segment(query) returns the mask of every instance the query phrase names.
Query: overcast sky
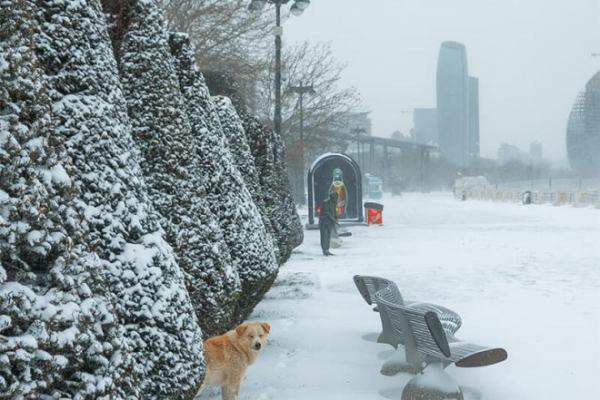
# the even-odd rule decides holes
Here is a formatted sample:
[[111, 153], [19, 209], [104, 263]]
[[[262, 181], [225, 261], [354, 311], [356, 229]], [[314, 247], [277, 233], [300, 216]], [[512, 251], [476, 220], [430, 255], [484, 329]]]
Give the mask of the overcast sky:
[[469, 74], [480, 79], [480, 115], [481, 153], [483, 157], [496, 158], [497, 147], [502, 143], [510, 143], [528, 151], [530, 141], [538, 140], [543, 143], [545, 157], [551, 160], [566, 159], [565, 130], [569, 111], [576, 96], [591, 76], [600, 69], [600, 57], [591, 57], [592, 52], [600, 52], [600, 0], [312, 0], [310, 6], [301, 17], [293, 17], [285, 22], [284, 41], [290, 43], [308, 40], [315, 42], [330, 42], [336, 57], [349, 65], [343, 74], [343, 84], [356, 87], [360, 91], [366, 108], [372, 111], [373, 135], [388, 136], [397, 129], [407, 133], [412, 126], [412, 109], [416, 107], [435, 107], [435, 81], [438, 52], [441, 42], [452, 39], [466, 45]]

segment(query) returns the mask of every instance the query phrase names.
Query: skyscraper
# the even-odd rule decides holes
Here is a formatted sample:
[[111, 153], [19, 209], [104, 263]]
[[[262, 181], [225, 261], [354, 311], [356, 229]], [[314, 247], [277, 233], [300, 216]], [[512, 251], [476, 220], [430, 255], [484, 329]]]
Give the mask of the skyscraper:
[[449, 161], [461, 167], [467, 166], [479, 156], [479, 105], [478, 78], [468, 77], [468, 69], [465, 45], [457, 42], [449, 41], [442, 43], [439, 54], [437, 69], [437, 106], [439, 147], [441, 155]]
[[468, 123], [468, 72], [465, 46], [457, 42], [448, 41], [442, 43], [439, 53], [437, 69], [437, 99], [439, 146], [441, 155], [449, 161], [460, 166], [466, 166], [468, 162], [467, 151]]
[[580, 93], [576, 100], [569, 117], [567, 129], [567, 151], [570, 164], [573, 170], [582, 176], [600, 176], [600, 71], [590, 79], [586, 85], [585, 92]]
[[438, 145], [438, 131], [437, 126], [438, 122], [437, 117], [437, 108], [415, 108], [413, 114], [413, 120], [415, 132], [415, 142], [428, 145]]
[[479, 158], [480, 149], [479, 126], [479, 82], [477, 77], [469, 77], [469, 104], [468, 111], [469, 115], [468, 132], [468, 161], [469, 165], [475, 159]]

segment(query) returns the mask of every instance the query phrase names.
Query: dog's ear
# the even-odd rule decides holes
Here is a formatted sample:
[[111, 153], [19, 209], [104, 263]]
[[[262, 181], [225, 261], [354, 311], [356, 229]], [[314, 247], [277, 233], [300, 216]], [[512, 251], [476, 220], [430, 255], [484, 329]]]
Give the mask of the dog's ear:
[[270, 324], [266, 322], [261, 322], [260, 324], [263, 330], [267, 333], [269, 333], [271, 328]]
[[248, 326], [247, 324], [242, 324], [238, 326], [237, 326], [235, 330], [238, 336], [242, 336], [246, 330], [247, 330]]

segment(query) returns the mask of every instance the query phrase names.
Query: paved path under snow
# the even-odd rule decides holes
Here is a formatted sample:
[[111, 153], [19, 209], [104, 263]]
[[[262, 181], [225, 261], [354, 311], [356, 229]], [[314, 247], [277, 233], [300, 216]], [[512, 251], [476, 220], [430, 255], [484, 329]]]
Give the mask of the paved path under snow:
[[[393, 354], [389, 346], [373, 343], [373, 333], [380, 330], [379, 319], [360, 298], [352, 282], [353, 274], [381, 275], [396, 281], [406, 298], [440, 303], [458, 311], [464, 319], [458, 337], [479, 343], [506, 347], [509, 355], [507, 362], [485, 368], [469, 369], [450, 367], [446, 370], [461, 386], [474, 387], [488, 400], [529, 400], [600, 399], [600, 214], [600, 210], [455, 200], [448, 194], [408, 194], [402, 197], [384, 199], [384, 227], [351, 227], [354, 237], [345, 239], [342, 248], [332, 250], [337, 256], [326, 258], [320, 255], [318, 231], [307, 231], [305, 241], [282, 270], [277, 284], [256, 309], [252, 319], [268, 320], [273, 326], [270, 344], [256, 364], [250, 369], [242, 386], [241, 400], [400, 399], [401, 388], [409, 378], [406, 374], [388, 378], [379, 374], [380, 365]], [[200, 399], [219, 398], [214, 392], [204, 394]]]

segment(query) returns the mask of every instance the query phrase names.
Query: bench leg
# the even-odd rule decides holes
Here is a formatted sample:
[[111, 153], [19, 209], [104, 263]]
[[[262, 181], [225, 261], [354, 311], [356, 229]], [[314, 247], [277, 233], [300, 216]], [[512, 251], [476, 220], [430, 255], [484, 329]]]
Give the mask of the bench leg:
[[416, 375], [420, 372], [420, 368], [418, 368], [411, 364], [400, 360], [396, 360], [392, 358], [384, 363], [381, 368], [380, 373], [385, 376], [392, 376], [396, 375], [400, 373], [407, 373], [412, 375]]
[[388, 344], [395, 348], [396, 350], [398, 347], [398, 341], [394, 336], [389, 334], [384, 330], [380, 334], [377, 339], [377, 343], [384, 344]]
[[424, 399], [433, 400], [464, 400], [463, 392], [456, 382], [443, 370], [443, 364], [439, 363], [428, 365], [422, 372], [409, 381], [403, 390], [402, 395], [402, 400], [420, 400]]
[[400, 373], [407, 373], [413, 375], [420, 373], [423, 368], [418, 365], [411, 363], [407, 362], [405, 352], [402, 350], [394, 352], [394, 354], [385, 361], [381, 368], [380, 373], [385, 376], [392, 376], [396, 375]]

